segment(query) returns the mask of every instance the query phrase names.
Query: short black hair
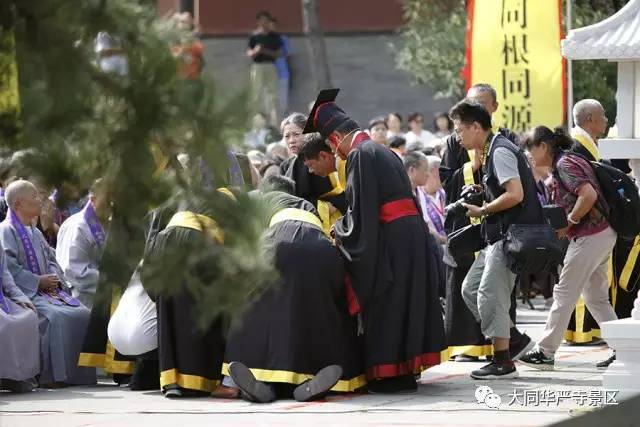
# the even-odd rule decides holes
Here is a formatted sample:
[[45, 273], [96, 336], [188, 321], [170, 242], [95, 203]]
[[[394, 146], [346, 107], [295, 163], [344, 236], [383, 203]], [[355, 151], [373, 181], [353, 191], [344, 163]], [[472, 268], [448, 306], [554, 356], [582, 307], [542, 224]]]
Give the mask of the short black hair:
[[387, 116], [386, 121], [391, 116], [395, 116], [401, 123], [403, 121], [401, 114], [397, 112], [390, 112]]
[[459, 120], [466, 125], [470, 125], [476, 121], [484, 130], [489, 130], [492, 128], [491, 115], [485, 108], [483, 105], [477, 102], [465, 99], [459, 102], [450, 110], [449, 115], [452, 120]]
[[428, 164], [428, 158], [422, 152], [418, 151], [409, 151], [404, 155], [402, 160], [406, 171], [408, 171], [411, 167], [415, 168], [419, 168], [422, 161], [426, 161]]
[[302, 144], [299, 149], [298, 156], [305, 160], [312, 159], [317, 159], [321, 151], [322, 152], [326, 152], [332, 154], [331, 148], [329, 146], [319, 133], [312, 133], [306, 135]]
[[398, 135], [394, 135], [389, 141], [389, 147], [392, 148], [399, 148], [405, 145], [406, 145], [406, 139], [403, 137]]
[[412, 112], [408, 117], [407, 121], [410, 122], [414, 121], [419, 118], [422, 118], [424, 121], [424, 116], [422, 113], [418, 112]]
[[495, 89], [490, 85], [486, 83], [477, 83], [479, 84], [475, 84], [469, 88], [469, 90], [474, 89], [480, 92], [484, 92], [490, 94], [493, 100], [493, 102], [497, 102], [497, 93]]
[[440, 130], [438, 128], [437, 121], [441, 118], [445, 118], [447, 121], [447, 128], [449, 132], [453, 131], [453, 123], [451, 119], [447, 113], [441, 112], [439, 112], [434, 115], [433, 126], [434, 130], [436, 131]]
[[271, 14], [268, 11], [264, 10], [260, 10], [256, 15], [256, 20], [258, 20], [264, 17], [270, 20], [274, 20], [274, 19]]
[[351, 119], [348, 119], [345, 121], [336, 128], [335, 131], [338, 132], [343, 135], [346, 135], [353, 131], [361, 129], [357, 122]]
[[537, 147], [543, 143], [547, 144], [553, 151], [555, 157], [562, 151], [569, 150], [573, 144], [573, 140], [565, 132], [561, 127], [557, 127], [554, 131], [545, 126], [538, 126], [528, 132], [523, 142], [524, 149], [530, 150], [533, 147]]
[[422, 150], [418, 150], [427, 156], [437, 155], [436, 148], [432, 146], [425, 146]]
[[295, 181], [285, 176], [281, 175], [269, 175], [260, 182], [259, 188], [261, 192], [266, 193], [275, 191], [279, 191], [287, 193], [295, 196]]
[[386, 118], [382, 116], [376, 116], [370, 120], [368, 124], [368, 128], [370, 129], [374, 127], [379, 124], [383, 124], [388, 130], [388, 124], [387, 126]]

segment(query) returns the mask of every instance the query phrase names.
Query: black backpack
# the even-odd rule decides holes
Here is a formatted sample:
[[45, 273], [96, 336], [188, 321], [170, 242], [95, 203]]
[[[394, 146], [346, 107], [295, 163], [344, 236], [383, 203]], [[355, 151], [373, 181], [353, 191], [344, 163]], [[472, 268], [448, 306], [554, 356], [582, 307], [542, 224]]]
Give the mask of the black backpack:
[[605, 215], [610, 225], [617, 233], [619, 238], [633, 240], [636, 236], [640, 234], [640, 198], [636, 184], [630, 177], [620, 170], [610, 165], [592, 160], [591, 164], [594, 170], [602, 191], [602, 195], [609, 207], [609, 212]]
[[[635, 183], [630, 177], [620, 170], [608, 164], [596, 161], [592, 161], [579, 153], [571, 152], [571, 154], [579, 156], [590, 163], [593, 169], [602, 192], [601, 196], [609, 207], [609, 211], [603, 213], [611, 226], [617, 233], [619, 238], [627, 240], [634, 240], [640, 233], [640, 197], [638, 188]], [[563, 186], [562, 182], [558, 179]]]

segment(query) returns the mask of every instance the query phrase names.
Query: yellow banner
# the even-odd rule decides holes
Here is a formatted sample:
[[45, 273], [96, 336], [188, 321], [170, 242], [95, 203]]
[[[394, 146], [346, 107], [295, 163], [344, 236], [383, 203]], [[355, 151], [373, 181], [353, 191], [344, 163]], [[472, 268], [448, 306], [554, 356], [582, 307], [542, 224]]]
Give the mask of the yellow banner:
[[561, 19], [561, 0], [470, 0], [468, 4], [467, 65], [466, 73], [467, 84], [488, 83], [494, 87], [498, 95], [499, 108], [494, 117], [494, 123], [517, 132], [525, 131], [537, 125], [545, 125], [552, 128], [563, 123], [565, 116], [565, 81], [564, 64], [560, 49], [560, 42], [562, 34]]

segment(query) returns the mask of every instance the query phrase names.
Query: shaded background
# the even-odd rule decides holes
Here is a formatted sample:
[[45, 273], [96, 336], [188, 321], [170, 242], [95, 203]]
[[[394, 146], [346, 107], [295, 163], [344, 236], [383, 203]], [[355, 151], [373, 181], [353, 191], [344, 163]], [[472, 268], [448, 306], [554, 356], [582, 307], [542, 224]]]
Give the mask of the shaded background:
[[[320, 0], [320, 20], [324, 31], [333, 84], [343, 90], [338, 100], [341, 106], [363, 125], [374, 116], [393, 111], [400, 112], [405, 120], [409, 112], [418, 111], [424, 114], [428, 127], [435, 112], [448, 110], [452, 102], [446, 100], [433, 100], [433, 92], [429, 87], [413, 85], [409, 74], [396, 68], [394, 44], [401, 44], [397, 31], [403, 23], [401, 0]], [[316, 96], [305, 39], [302, 35], [302, 13], [300, 0], [237, 0], [226, 2], [211, 0], [194, 0], [194, 13], [199, 24], [205, 46], [205, 72], [213, 74], [221, 95], [239, 90], [248, 84], [250, 60], [245, 55], [248, 35], [255, 29], [255, 14], [262, 10], [269, 11], [278, 21], [278, 31], [289, 36], [291, 44], [290, 63], [292, 70], [292, 84], [290, 96], [290, 110], [308, 113], [308, 105]], [[158, 0], [159, 14], [179, 9], [180, 0]]]

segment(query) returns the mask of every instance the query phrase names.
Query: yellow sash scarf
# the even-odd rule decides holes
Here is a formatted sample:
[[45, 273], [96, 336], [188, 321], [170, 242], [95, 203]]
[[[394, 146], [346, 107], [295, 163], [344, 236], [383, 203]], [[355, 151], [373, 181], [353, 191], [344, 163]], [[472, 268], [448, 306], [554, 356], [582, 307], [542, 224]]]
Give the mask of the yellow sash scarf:
[[209, 217], [204, 215], [198, 214], [188, 211], [182, 211], [173, 215], [166, 228], [178, 226], [193, 229], [207, 234], [219, 243], [224, 245], [224, 234], [215, 221]]
[[291, 208], [286, 208], [279, 211], [274, 215], [272, 217], [268, 226], [271, 227], [278, 223], [288, 220], [291, 220], [303, 222], [313, 225], [317, 227], [321, 230], [323, 230], [323, 225], [319, 218], [312, 213], [301, 209]]
[[465, 185], [472, 185], [475, 183], [472, 166], [475, 159], [475, 154], [476, 156], [475, 150], [467, 150], [468, 155], [471, 160], [463, 165], [463, 173], [464, 181]]
[[341, 185], [343, 189], [346, 189], [347, 184], [346, 167], [346, 160], [338, 159], [337, 164], [338, 181], [340, 185]]
[[[472, 166], [474, 162], [476, 155], [475, 150], [467, 150], [468, 155], [471, 160], [463, 165], [463, 169], [464, 185], [475, 185], [475, 178], [474, 178]], [[481, 218], [471, 218], [470, 220], [472, 224], [478, 224], [481, 222]]]
[[578, 141], [589, 152], [596, 161], [600, 161], [600, 156], [598, 148], [594, 142], [589, 138], [577, 132], [572, 131], [572, 137]]
[[221, 188], [217, 188], [217, 191], [225, 195], [231, 199], [235, 201], [237, 200], [236, 197], [228, 188], [224, 187], [219, 187]]
[[[330, 214], [330, 203], [323, 200], [318, 200], [317, 205], [318, 212], [323, 226], [323, 230], [326, 234], [330, 233], [331, 226], [342, 216], [341, 212], [336, 210], [336, 211]], [[344, 193], [344, 188], [340, 180], [339, 172], [332, 172], [329, 176], [333, 189], [319, 197], [322, 198], [336, 196]]]
[[623, 290], [627, 291], [630, 279], [633, 272], [640, 253], [640, 236], [637, 236], [631, 249], [624, 267], [621, 273], [618, 284]]

